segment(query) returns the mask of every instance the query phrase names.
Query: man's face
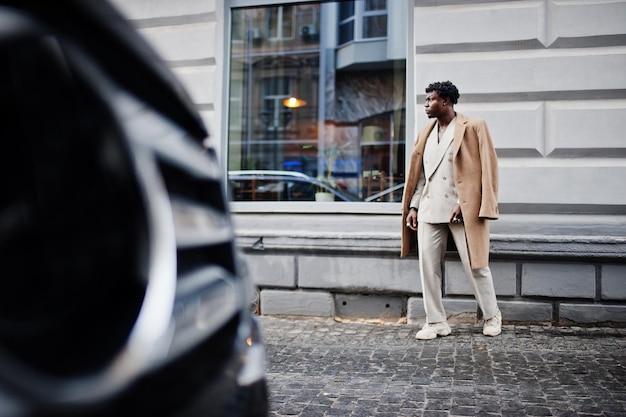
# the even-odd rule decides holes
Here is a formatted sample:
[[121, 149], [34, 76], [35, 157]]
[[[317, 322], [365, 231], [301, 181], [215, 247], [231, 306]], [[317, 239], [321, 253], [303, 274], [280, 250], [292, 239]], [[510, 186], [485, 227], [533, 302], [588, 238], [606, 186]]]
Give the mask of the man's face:
[[424, 105], [426, 114], [427, 114], [428, 118], [436, 118], [443, 114], [445, 108], [443, 105], [444, 99], [441, 98], [436, 91], [434, 91], [427, 94]]

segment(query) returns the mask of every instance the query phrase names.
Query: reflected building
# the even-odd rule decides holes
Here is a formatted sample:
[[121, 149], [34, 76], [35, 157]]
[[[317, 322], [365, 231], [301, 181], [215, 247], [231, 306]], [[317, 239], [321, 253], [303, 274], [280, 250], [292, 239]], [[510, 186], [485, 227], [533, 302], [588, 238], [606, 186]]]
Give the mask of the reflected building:
[[[230, 36], [228, 170], [293, 171], [327, 179], [332, 184], [364, 199], [403, 182], [406, 135], [406, 55], [389, 55], [387, 0], [361, 2], [332, 2], [233, 9]], [[281, 199], [278, 195], [254, 193], [261, 200]], [[399, 199], [400, 192], [387, 194], [383, 200]]]

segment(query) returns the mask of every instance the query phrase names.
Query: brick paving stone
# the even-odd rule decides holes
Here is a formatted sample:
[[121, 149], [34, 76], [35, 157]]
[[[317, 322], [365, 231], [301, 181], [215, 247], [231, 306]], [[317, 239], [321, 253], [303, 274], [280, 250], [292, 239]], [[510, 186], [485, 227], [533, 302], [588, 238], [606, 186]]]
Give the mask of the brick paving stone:
[[483, 337], [481, 325], [467, 323], [453, 324], [451, 336], [428, 341], [418, 341], [414, 337], [420, 326], [407, 324], [372, 324], [364, 322], [339, 322], [329, 319], [295, 318], [259, 316], [267, 351], [267, 373], [270, 396], [270, 417], [294, 416], [299, 417], [424, 417], [479, 416], [492, 417], [543, 416], [581, 417], [585, 416], [626, 417], [626, 328], [549, 327], [521, 325], [504, 325], [502, 335], [494, 338]]

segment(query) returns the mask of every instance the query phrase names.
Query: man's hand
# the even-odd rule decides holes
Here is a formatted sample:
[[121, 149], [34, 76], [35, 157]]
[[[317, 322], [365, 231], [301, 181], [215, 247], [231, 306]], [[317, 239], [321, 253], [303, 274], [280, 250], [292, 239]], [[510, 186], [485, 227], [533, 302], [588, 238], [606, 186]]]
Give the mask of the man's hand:
[[454, 224], [458, 224], [463, 222], [463, 217], [460, 204], [457, 204], [453, 210], [451, 214], [450, 221], [450, 223]]
[[415, 231], [417, 230], [417, 210], [413, 208], [410, 208], [408, 214], [406, 218], [406, 226], [412, 230]]

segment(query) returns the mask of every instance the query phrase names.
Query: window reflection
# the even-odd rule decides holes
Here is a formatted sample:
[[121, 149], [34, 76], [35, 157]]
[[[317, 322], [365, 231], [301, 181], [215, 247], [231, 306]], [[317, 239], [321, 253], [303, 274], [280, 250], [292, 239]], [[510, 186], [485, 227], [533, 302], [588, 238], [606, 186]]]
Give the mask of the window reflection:
[[376, 16], [368, 16], [364, 17], [363, 22], [363, 29], [362, 38], [375, 38], [382, 37], [386, 36], [387, 30], [387, 15], [378, 15]]
[[274, 40], [285, 39], [289, 39], [293, 37], [293, 27], [294, 23], [293, 14], [294, 6], [279, 6], [277, 7], [271, 7], [267, 9], [267, 26], [269, 38]]
[[339, 4], [339, 44], [343, 44], [353, 40], [354, 39], [355, 21], [355, 6], [354, 1], [347, 1]]
[[[405, 124], [405, 62], [390, 61], [369, 62], [371, 53], [361, 56], [356, 50], [354, 63], [339, 69], [335, 67], [334, 53], [342, 43], [342, 30], [346, 28], [356, 43], [362, 38], [384, 38], [377, 47], [386, 48], [387, 25], [386, 0], [361, 0], [356, 2], [315, 3], [232, 9], [231, 20], [231, 69], [229, 81], [228, 165], [234, 200], [259, 201], [297, 201], [314, 199], [316, 192], [329, 191], [331, 201], [399, 201], [404, 174]], [[335, 39], [321, 33], [337, 33]], [[355, 25], [361, 28], [361, 35], [355, 32]], [[324, 27], [338, 29], [323, 32]]]
[[387, 36], [387, 0], [358, 0], [356, 1], [344, 1], [339, 4], [339, 45], [354, 41], [377, 38], [383, 38]]

